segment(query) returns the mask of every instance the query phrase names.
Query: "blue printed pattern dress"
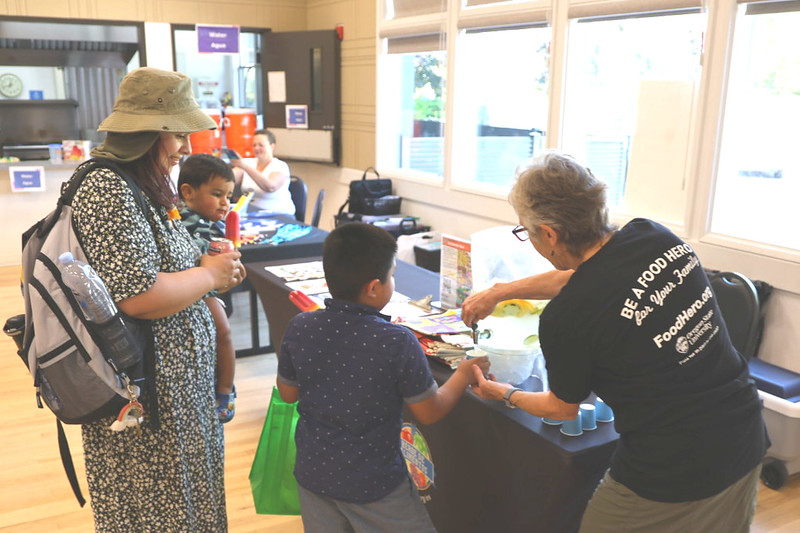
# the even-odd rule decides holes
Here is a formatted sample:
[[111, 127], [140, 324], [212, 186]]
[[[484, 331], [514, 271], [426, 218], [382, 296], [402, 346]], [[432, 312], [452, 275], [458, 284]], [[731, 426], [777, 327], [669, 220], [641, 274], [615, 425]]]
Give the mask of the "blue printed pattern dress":
[[[215, 411], [214, 385], [216, 334], [211, 315], [201, 299], [174, 315], [152, 321], [155, 343], [156, 388], [159, 402], [160, 428], [154, 433], [149, 426], [150, 415], [146, 413], [141, 433], [129, 430], [119, 433], [107, 429], [114, 417], [82, 426], [86, 467], [95, 525], [97, 532], [178, 533], [223, 533], [227, 531], [224, 485], [224, 445], [223, 430]], [[74, 198], [74, 212], [84, 251], [116, 301], [146, 292], [155, 282], [157, 273], [182, 271], [196, 265], [200, 253], [193, 240], [179, 222], [168, 221], [165, 208], [152, 204], [146, 220], [126, 182], [111, 170], [100, 168], [88, 173]]]

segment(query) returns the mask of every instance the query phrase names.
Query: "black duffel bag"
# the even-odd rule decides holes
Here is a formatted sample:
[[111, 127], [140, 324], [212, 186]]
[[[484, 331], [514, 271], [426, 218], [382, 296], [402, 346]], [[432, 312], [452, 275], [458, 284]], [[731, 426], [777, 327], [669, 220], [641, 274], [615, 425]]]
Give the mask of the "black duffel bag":
[[[383, 179], [373, 167], [368, 167], [364, 172], [361, 179], [350, 182], [348, 200], [339, 208], [339, 214], [344, 213], [345, 209], [349, 204], [348, 212], [369, 215], [387, 215], [400, 213], [401, 197], [392, 194], [392, 184], [390, 179]], [[371, 170], [375, 175], [375, 179], [367, 179], [367, 175]]]

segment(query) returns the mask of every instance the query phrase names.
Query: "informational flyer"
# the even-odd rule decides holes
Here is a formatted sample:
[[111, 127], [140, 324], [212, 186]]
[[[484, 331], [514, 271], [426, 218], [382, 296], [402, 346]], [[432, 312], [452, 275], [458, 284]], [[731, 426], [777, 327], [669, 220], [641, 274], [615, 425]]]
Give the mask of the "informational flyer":
[[455, 310], [451, 309], [439, 314], [414, 317], [405, 317], [397, 322], [421, 334], [428, 335], [455, 334], [469, 332], [470, 328], [461, 320], [461, 315], [460, 310]]
[[301, 291], [308, 295], [314, 295], [328, 292], [328, 287], [325, 278], [317, 278], [288, 282], [285, 284], [291, 289]]
[[322, 261], [311, 261], [300, 263], [264, 267], [266, 270], [288, 282], [301, 281], [317, 279], [324, 279], [324, 273]]
[[464, 300], [471, 294], [472, 288], [471, 247], [471, 241], [448, 235], [442, 235], [440, 277], [440, 298], [443, 309], [460, 308]]
[[286, 103], [286, 80], [285, 71], [270, 71], [267, 73], [268, 85], [268, 103]]

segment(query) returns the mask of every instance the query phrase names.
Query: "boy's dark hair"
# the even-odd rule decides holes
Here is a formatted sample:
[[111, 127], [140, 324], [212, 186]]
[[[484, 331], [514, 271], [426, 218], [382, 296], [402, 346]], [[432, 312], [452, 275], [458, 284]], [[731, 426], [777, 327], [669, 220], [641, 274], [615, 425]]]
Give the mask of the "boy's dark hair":
[[329, 291], [334, 298], [356, 302], [363, 287], [372, 280], [377, 279], [383, 283], [387, 282], [397, 251], [397, 244], [394, 238], [384, 229], [369, 224], [353, 222], [336, 227], [326, 238], [323, 249], [323, 267]]
[[274, 135], [270, 130], [266, 129], [261, 129], [254, 132], [254, 136], [257, 135], [264, 135], [268, 138], [269, 142], [269, 144], [276, 144], [276, 139]]
[[211, 180], [214, 177], [220, 177], [230, 182], [235, 182], [235, 178], [231, 167], [226, 162], [219, 158], [209, 154], [193, 154], [183, 161], [180, 167], [180, 171], [178, 181], [178, 190], [180, 195], [180, 186], [185, 183], [195, 188], [197, 188]]

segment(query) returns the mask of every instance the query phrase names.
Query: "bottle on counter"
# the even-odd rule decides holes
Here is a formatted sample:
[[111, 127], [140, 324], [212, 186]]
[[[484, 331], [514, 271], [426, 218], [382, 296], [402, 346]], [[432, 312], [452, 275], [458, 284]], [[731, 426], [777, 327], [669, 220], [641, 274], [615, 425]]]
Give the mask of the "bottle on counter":
[[71, 290], [77, 299], [87, 320], [96, 325], [96, 330], [100, 335], [102, 342], [101, 348], [106, 358], [111, 360], [118, 370], [129, 368], [141, 360], [142, 352], [136, 338], [125, 323], [102, 280], [89, 264], [75, 259], [71, 252], [65, 252], [59, 256], [63, 281]]

